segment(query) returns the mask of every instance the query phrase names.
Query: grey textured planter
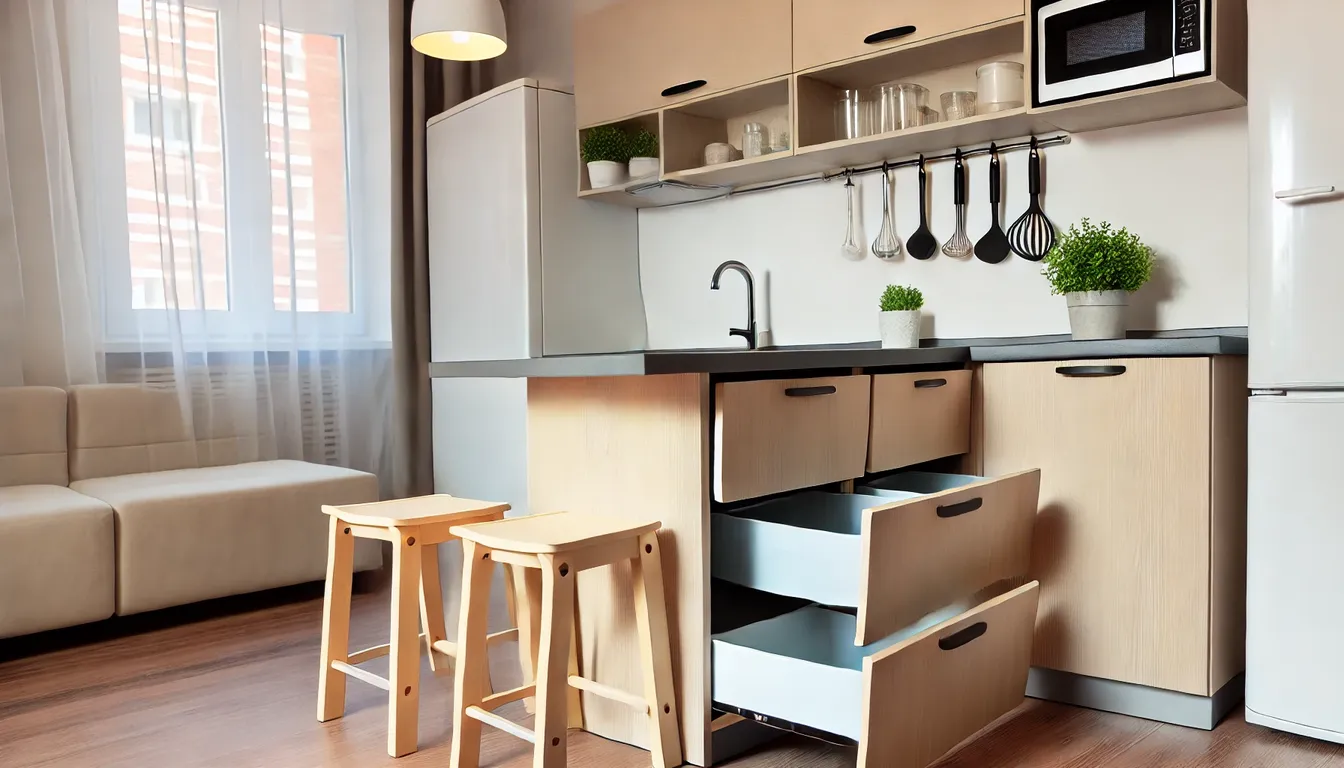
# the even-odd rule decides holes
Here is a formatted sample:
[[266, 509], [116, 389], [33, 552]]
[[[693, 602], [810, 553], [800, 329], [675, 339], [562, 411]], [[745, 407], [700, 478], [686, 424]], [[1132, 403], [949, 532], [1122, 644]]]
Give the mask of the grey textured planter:
[[908, 310], [906, 311], [887, 311], [879, 313], [881, 341], [883, 348], [919, 348], [920, 342], [921, 310]]
[[1126, 310], [1128, 303], [1128, 291], [1102, 291], [1075, 292], [1066, 294], [1072, 338], [1076, 340], [1119, 339], [1126, 337]]

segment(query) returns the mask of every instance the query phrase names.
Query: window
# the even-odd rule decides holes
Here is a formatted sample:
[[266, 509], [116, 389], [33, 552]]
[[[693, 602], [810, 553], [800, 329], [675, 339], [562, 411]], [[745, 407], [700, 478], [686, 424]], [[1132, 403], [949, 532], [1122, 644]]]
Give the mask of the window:
[[[264, 0], [119, 0], [112, 9], [92, 0], [74, 4], [72, 23], [87, 24], [88, 47], [72, 52], [72, 85], [90, 97], [71, 106], [80, 125], [104, 125], [109, 107], [121, 112], [115, 150], [98, 131], [75, 146], [93, 145], [76, 167], [94, 167], [83, 196], [100, 204], [99, 221], [122, 231], [100, 230], [86, 238], [101, 259], [103, 306], [110, 338], [171, 331], [165, 309], [191, 310], [183, 322], [210, 336], [239, 338], [307, 329], [386, 336], [386, 322], [369, 319], [388, 302], [391, 178], [390, 121], [373, 117], [390, 114], [387, 14], [361, 0], [285, 0], [282, 28], [275, 3]], [[105, 96], [113, 72], [119, 87], [116, 107]]]

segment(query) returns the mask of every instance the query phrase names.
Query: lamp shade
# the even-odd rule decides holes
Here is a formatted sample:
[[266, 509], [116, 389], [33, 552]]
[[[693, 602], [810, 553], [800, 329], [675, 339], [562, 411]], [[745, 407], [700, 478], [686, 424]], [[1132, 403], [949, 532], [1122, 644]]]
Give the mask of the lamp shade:
[[415, 0], [412, 11], [411, 26], [411, 46], [427, 56], [443, 59], [461, 61], [476, 61], [500, 56], [508, 48], [505, 18], [499, 0]]

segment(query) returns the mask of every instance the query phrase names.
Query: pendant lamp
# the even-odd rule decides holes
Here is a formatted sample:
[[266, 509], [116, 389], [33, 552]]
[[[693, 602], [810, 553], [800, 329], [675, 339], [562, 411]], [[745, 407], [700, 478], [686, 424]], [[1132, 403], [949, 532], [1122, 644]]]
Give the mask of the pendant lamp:
[[507, 49], [507, 37], [505, 19], [499, 0], [414, 0], [411, 21], [411, 44], [414, 49], [428, 56], [455, 61], [476, 61], [497, 57]]

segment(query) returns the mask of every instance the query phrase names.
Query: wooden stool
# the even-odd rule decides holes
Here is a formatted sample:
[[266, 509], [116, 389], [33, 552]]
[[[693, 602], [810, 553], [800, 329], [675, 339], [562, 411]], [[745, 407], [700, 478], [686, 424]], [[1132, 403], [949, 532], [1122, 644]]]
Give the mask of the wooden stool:
[[[659, 522], [643, 524], [565, 512], [454, 527], [451, 532], [462, 539], [464, 551], [463, 596], [455, 680], [454, 723], [450, 768], [478, 768], [482, 722], [534, 743], [534, 768], [560, 768], [566, 765], [566, 732], [571, 714], [571, 687], [633, 707], [648, 716], [654, 768], [668, 768], [682, 763], [658, 539]], [[635, 610], [646, 687], [640, 696], [580, 677], [569, 665], [577, 576], [582, 571], [631, 559]], [[509, 691], [486, 696], [487, 611], [492, 561], [539, 570], [540, 586], [527, 585], [528, 617], [519, 621], [523, 636], [519, 642], [530, 649], [535, 682]], [[532, 732], [492, 712], [501, 705], [536, 695], [535, 728]]]
[[[458, 646], [446, 640], [437, 545], [455, 538], [451, 529], [459, 524], [501, 520], [510, 505], [437, 495], [416, 498], [336, 507], [321, 507], [330, 517], [330, 535], [323, 618], [317, 718], [321, 723], [343, 716], [347, 675], [389, 691], [388, 753], [397, 758], [417, 750], [417, 740], [420, 658], [420, 637], [425, 638], [433, 671], [440, 674], [435, 652], [454, 657]], [[349, 653], [349, 633], [354, 541], [358, 537], [392, 542], [393, 554], [390, 643]], [[357, 667], [359, 663], [390, 654], [389, 680]], [[517, 629], [495, 634], [488, 640], [497, 641], [517, 637]]]

